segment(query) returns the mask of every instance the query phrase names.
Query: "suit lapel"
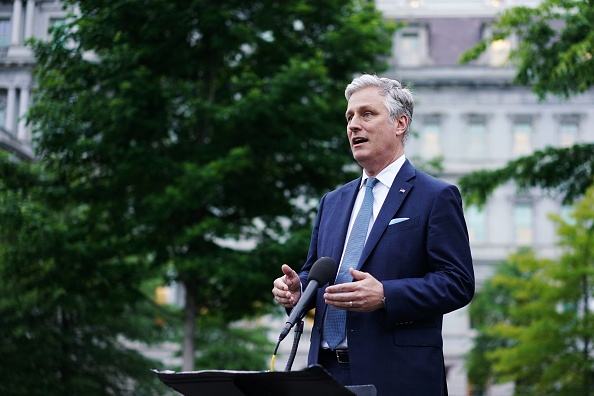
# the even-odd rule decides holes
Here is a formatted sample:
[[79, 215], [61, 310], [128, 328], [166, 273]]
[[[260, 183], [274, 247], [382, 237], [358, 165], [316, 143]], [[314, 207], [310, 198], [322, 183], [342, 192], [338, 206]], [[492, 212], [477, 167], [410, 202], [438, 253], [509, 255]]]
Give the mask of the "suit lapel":
[[361, 268], [365, 262], [387, 227], [390, 221], [398, 210], [413, 187], [410, 181], [415, 175], [415, 169], [407, 159], [402, 166], [394, 180], [383, 205], [377, 217], [371, 230], [361, 256], [358, 267]]

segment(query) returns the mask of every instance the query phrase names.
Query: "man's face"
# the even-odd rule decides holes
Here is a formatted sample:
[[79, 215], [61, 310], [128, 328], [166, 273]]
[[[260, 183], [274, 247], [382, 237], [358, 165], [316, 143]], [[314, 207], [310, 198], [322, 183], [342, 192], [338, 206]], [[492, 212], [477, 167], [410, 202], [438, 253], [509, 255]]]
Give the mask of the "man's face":
[[347, 120], [347, 133], [351, 149], [355, 159], [365, 170], [368, 176], [374, 176], [403, 154], [402, 137], [408, 122], [406, 116], [398, 117], [393, 124], [389, 122], [389, 113], [384, 103], [384, 97], [380, 95], [377, 87], [371, 86], [358, 90], [350, 97], [345, 115]]

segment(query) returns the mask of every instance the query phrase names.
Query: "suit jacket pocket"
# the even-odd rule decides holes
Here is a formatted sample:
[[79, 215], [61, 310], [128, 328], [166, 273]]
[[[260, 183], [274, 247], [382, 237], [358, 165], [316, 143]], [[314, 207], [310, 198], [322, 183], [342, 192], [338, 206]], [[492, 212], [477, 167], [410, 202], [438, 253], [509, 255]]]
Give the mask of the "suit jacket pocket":
[[393, 331], [393, 338], [395, 346], [407, 346], [430, 347], [443, 347], [443, 341], [441, 331], [438, 329], [418, 328], [416, 329], [401, 329]]
[[419, 216], [414, 216], [416, 217], [412, 217], [407, 220], [387, 226], [386, 233], [396, 232], [399, 231], [415, 227], [419, 225]]

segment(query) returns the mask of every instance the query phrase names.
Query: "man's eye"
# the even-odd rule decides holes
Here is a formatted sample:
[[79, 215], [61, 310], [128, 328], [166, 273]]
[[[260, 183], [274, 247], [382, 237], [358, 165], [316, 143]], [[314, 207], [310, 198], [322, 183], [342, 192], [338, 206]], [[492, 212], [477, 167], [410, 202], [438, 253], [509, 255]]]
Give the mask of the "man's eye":
[[365, 112], [364, 115], [364, 117], [369, 117], [373, 114], [370, 112]]

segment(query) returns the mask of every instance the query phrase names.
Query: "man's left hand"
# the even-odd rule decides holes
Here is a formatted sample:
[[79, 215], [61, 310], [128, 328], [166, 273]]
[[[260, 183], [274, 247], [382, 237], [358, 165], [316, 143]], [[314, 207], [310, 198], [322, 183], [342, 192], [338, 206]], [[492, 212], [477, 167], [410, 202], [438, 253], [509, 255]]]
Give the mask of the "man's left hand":
[[350, 273], [354, 280], [353, 282], [338, 284], [327, 287], [324, 296], [326, 304], [331, 305], [338, 309], [362, 312], [370, 312], [384, 307], [383, 301], [384, 293], [383, 284], [370, 274], [366, 272], [359, 271], [351, 268]]

